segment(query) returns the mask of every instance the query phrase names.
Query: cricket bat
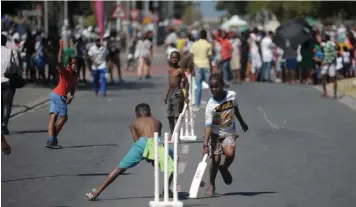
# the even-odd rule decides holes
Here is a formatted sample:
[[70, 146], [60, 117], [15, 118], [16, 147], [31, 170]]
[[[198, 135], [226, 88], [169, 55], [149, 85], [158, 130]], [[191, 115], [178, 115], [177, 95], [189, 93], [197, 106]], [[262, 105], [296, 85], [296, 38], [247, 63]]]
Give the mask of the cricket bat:
[[189, 192], [189, 198], [196, 198], [197, 196], [201, 181], [205, 171], [207, 164], [206, 160], [208, 156], [208, 154], [205, 154], [202, 161], [200, 162], [198, 166], [195, 174], [193, 178], [191, 186]]

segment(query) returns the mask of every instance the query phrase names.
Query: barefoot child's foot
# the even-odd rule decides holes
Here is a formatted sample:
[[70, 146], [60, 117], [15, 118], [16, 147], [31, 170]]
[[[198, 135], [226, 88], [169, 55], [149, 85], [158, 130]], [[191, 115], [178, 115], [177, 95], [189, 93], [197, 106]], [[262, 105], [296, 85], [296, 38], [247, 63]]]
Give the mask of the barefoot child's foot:
[[211, 197], [215, 195], [215, 190], [216, 190], [215, 186], [214, 186], [211, 184], [209, 184], [207, 194], [210, 198]]
[[93, 191], [88, 193], [86, 193], [86, 197], [87, 197], [89, 201], [97, 201], [98, 199], [98, 197], [96, 193], [96, 189], [93, 189]]

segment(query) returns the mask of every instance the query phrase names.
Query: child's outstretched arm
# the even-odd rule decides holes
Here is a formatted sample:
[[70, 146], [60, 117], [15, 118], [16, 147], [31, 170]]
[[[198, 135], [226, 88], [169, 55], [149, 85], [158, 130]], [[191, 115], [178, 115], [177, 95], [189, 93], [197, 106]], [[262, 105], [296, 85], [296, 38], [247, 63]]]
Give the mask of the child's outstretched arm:
[[63, 70], [64, 68], [62, 62], [62, 57], [64, 45], [64, 40], [60, 40], [60, 45], [58, 55], [58, 66], [59, 70]]
[[239, 110], [238, 106], [235, 106], [234, 108], [234, 112], [236, 117], [240, 123], [241, 126], [244, 132], [248, 130], [248, 126], [247, 125], [244, 121]]

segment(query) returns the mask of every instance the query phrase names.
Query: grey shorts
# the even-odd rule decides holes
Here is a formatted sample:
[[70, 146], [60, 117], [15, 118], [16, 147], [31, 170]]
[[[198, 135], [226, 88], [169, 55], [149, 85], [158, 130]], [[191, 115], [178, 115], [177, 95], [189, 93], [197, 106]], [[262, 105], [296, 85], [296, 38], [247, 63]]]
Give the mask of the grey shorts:
[[173, 117], [178, 118], [183, 109], [184, 105], [184, 97], [183, 90], [181, 89], [171, 89], [168, 94], [167, 99], [167, 106], [168, 104], [167, 112], [167, 116], [169, 117]]
[[236, 139], [238, 138], [238, 134], [230, 134], [222, 136], [220, 136], [216, 134], [212, 134], [210, 139], [209, 140], [208, 144], [209, 146], [209, 157], [211, 157], [214, 155], [219, 155], [223, 154], [223, 151], [224, 147], [229, 146], [235, 146], [236, 144]]

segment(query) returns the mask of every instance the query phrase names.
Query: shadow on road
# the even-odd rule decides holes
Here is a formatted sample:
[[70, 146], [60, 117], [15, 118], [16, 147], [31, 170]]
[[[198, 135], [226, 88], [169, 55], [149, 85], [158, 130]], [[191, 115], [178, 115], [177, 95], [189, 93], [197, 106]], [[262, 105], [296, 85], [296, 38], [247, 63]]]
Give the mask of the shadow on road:
[[[23, 178], [7, 180], [3, 180], [2, 183], [14, 182], [18, 181], [31, 180], [41, 179], [48, 178], [67, 177], [83, 177], [100, 176], [106, 176], [110, 173], [84, 173], [82, 174], [76, 174], [70, 175], [62, 174], [46, 176], [41, 176], [33, 177]], [[132, 173], [124, 173], [121, 175], [129, 175]]]
[[[215, 194], [214, 196], [210, 197], [207, 196], [201, 197], [196, 198], [195, 200], [199, 199], [214, 198], [218, 197], [233, 196], [255, 196], [263, 194], [273, 194], [277, 192], [267, 191], [263, 191], [261, 192], [233, 192], [222, 194]], [[189, 198], [189, 193], [185, 192], [181, 192], [179, 196], [180, 200], [188, 200]]]
[[224, 194], [221, 196], [232, 196], [236, 195], [245, 196], [255, 196], [263, 194], [274, 194], [277, 192], [272, 192], [266, 191], [268, 192], [233, 192]]
[[28, 110], [31, 108], [25, 105], [13, 104], [13, 108], [18, 107], [22, 107], [26, 109], [27, 110]]
[[46, 133], [49, 131], [46, 129], [42, 129], [44, 130], [29, 130], [15, 131], [11, 131], [11, 135], [21, 134], [34, 133]]
[[63, 149], [69, 148], [67, 149], [74, 148], [80, 148], [95, 147], [119, 147], [119, 145], [115, 144], [99, 144], [95, 145], [79, 145], [71, 146], [63, 147]]
[[[131, 90], [147, 88], [154, 88], [159, 87], [159, 84], [157, 84], [157, 80], [161, 80], [158, 77], [157, 78], [149, 80], [127, 80], [121, 83], [113, 83], [115, 84], [108, 83], [107, 85], [107, 89], [110, 90]], [[93, 90], [93, 86], [91, 82], [79, 82], [76, 87], [76, 90], [81, 91], [85, 90], [89, 90], [89, 91]], [[33, 88], [47, 88], [52, 89], [56, 87], [55, 85], [49, 84], [39, 84], [35, 85], [30, 85], [26, 87]]]

